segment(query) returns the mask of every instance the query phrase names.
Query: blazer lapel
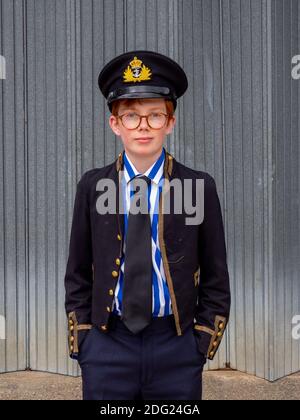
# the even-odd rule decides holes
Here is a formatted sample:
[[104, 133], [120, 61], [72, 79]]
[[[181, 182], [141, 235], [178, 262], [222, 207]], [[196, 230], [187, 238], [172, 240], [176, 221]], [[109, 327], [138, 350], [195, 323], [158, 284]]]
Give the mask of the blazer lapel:
[[[163, 203], [167, 194], [170, 194], [170, 213], [160, 215], [160, 217], [164, 217], [163, 218], [164, 233], [169, 231], [171, 228], [172, 219], [172, 215], [174, 211], [174, 194], [173, 187], [170, 192], [168, 186], [168, 182], [164, 182], [163, 187], [162, 193], [163, 197], [162, 196]], [[173, 156], [167, 152], [166, 151], [166, 155], [164, 167], [164, 179], [170, 182], [174, 179], [174, 169], [176, 169], [176, 163], [174, 160]]]
[[[120, 189], [121, 181], [123, 173], [123, 168], [124, 164], [123, 159], [123, 153], [125, 152], [123, 152], [119, 154], [117, 159], [115, 163], [113, 174], [113, 178], [115, 182], [116, 186], [116, 214], [118, 225], [119, 230], [119, 234], [120, 234], [122, 239], [122, 243], [123, 243], [124, 231], [124, 215], [123, 198], [122, 189]], [[122, 210], [121, 212], [120, 214], [120, 210]]]

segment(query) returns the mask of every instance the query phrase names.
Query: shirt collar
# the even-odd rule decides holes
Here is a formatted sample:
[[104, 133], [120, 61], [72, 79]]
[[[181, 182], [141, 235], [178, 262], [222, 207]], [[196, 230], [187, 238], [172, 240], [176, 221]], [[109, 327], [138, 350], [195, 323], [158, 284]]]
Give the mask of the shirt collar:
[[126, 182], [126, 183], [130, 182], [133, 178], [140, 175], [144, 175], [151, 179], [151, 181], [157, 184], [159, 184], [160, 179], [162, 178], [165, 158], [165, 149], [163, 148], [160, 156], [147, 171], [142, 174], [138, 172], [134, 165], [130, 160], [125, 151], [124, 152], [124, 174]]

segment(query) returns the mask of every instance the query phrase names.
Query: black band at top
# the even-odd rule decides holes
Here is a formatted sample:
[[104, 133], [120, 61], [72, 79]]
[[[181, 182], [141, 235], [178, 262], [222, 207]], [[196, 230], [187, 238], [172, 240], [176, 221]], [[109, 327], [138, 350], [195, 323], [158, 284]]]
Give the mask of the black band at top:
[[128, 94], [142, 93], [151, 94], [151, 93], [163, 96], [164, 97], [168, 97], [168, 98], [176, 100], [176, 96], [168, 87], [152, 86], [146, 86], [142, 85], [144, 86], [130, 86], [122, 88], [119, 88], [115, 90], [110, 92], [107, 98], [107, 102], [109, 103], [115, 99], [121, 96]]

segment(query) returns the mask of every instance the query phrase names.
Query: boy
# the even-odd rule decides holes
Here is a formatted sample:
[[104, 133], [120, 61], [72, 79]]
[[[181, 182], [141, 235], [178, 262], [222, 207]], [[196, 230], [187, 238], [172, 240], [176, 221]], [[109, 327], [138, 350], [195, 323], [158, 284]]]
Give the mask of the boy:
[[[77, 186], [65, 282], [66, 292], [66, 310], [69, 322], [69, 339], [70, 357], [78, 359], [82, 371], [83, 399], [130, 399], [186, 400], [201, 399], [202, 387], [202, 373], [206, 358], [213, 359], [219, 345], [228, 320], [230, 301], [229, 280], [222, 217], [215, 182], [207, 173], [190, 169], [176, 161], [163, 147], [166, 136], [171, 133], [175, 124], [175, 111], [178, 98], [186, 91], [188, 84], [184, 71], [178, 64], [166, 56], [150, 51], [133, 51], [121, 55], [107, 63], [99, 75], [98, 83], [112, 114], [109, 121], [112, 130], [123, 142], [124, 150], [115, 162], [103, 168], [90, 170], [83, 175]], [[198, 200], [200, 193], [195, 184], [200, 180], [204, 180], [204, 217], [201, 222], [187, 221], [191, 204]], [[174, 188], [170, 186], [174, 180], [180, 183]], [[103, 211], [104, 202], [111, 204]]]

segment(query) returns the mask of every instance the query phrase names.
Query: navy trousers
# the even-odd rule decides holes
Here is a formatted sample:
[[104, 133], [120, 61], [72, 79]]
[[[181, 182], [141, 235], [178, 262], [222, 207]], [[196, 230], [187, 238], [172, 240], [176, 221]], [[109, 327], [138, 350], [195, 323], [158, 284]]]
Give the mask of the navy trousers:
[[152, 323], [137, 335], [133, 334], [116, 315], [110, 314], [110, 327], [107, 332], [103, 332], [94, 326], [87, 334], [80, 348], [78, 360], [82, 374], [83, 400], [200, 400], [202, 396], [202, 373], [206, 358], [198, 349], [197, 342], [199, 338], [195, 336], [192, 324], [181, 337], [176, 335], [174, 316], [153, 318]]

